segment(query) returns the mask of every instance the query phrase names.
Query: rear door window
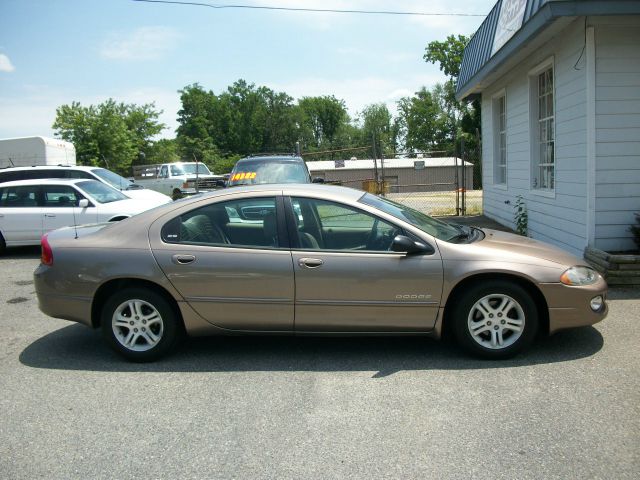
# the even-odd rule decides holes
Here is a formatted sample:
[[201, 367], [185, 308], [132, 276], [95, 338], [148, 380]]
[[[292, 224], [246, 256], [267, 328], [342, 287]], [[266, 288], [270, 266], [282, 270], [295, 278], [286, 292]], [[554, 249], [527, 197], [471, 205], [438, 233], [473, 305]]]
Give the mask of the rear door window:
[[161, 235], [164, 242], [171, 243], [233, 247], [274, 248], [280, 248], [281, 242], [278, 232], [278, 226], [275, 197], [263, 197], [259, 198], [240, 199], [223, 202], [218, 202], [195, 209], [180, 216], [169, 222], [163, 227]]
[[23, 186], [7, 187], [2, 189], [2, 193], [0, 195], [0, 207], [9, 208], [39, 207], [39, 186], [35, 185], [29, 185], [27, 186]]

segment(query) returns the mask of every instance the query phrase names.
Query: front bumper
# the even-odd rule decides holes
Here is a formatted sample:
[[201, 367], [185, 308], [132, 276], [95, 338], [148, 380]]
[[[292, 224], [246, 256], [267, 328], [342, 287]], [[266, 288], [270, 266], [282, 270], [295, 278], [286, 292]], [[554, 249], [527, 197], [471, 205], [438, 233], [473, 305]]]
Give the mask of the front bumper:
[[[549, 313], [549, 334], [555, 333], [560, 330], [596, 324], [604, 319], [608, 313], [608, 307], [606, 302], [607, 286], [606, 282], [600, 278], [594, 285], [575, 287], [567, 286], [561, 283], [545, 284], [540, 285], [543, 294], [547, 302]], [[593, 311], [590, 306], [591, 299], [599, 295], [606, 299], [601, 309], [597, 311]]]

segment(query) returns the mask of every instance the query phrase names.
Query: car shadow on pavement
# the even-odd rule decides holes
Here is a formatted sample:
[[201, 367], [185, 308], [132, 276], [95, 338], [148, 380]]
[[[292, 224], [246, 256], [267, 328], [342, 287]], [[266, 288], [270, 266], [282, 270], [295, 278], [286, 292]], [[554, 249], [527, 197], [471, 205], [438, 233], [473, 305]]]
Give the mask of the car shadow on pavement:
[[422, 337], [309, 337], [248, 336], [194, 338], [188, 339], [171, 355], [155, 363], [139, 364], [127, 362], [106, 346], [99, 333], [80, 325], [72, 325], [53, 332], [35, 341], [22, 351], [19, 358], [21, 363], [32, 368], [114, 372], [206, 372], [271, 371], [308, 371], [312, 372], [373, 371], [375, 378], [388, 376], [401, 371], [424, 370], [459, 370], [520, 367], [569, 361], [592, 356], [603, 347], [603, 337], [597, 329], [589, 327], [560, 332], [551, 337], [538, 340], [529, 351], [513, 359], [502, 361], [488, 361], [471, 358], [450, 342], [440, 342]]
[[4, 254], [0, 255], [0, 259], [14, 260], [17, 259], [26, 259], [31, 258], [35, 259], [40, 258], [41, 252], [39, 244], [38, 246], [34, 246], [14, 247], [8, 248]]

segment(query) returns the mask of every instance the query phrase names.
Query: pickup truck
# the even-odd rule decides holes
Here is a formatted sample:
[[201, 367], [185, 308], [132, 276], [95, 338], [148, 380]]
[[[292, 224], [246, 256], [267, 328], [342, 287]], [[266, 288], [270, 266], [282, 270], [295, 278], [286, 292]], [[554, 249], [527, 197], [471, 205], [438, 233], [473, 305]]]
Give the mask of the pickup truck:
[[135, 182], [140, 185], [170, 196], [173, 195], [175, 189], [179, 189], [182, 194], [188, 195], [193, 194], [199, 191], [210, 191], [215, 189], [224, 187], [224, 180], [223, 176], [213, 174], [205, 164], [193, 162], [177, 162], [175, 163], [133, 166], [133, 171]]

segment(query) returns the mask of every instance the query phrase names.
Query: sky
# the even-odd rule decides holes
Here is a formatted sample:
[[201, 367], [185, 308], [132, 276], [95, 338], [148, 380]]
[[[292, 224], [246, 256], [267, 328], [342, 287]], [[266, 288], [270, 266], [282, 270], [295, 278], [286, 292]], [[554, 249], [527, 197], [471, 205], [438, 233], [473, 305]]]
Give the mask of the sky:
[[491, 0], [199, 0], [211, 4], [398, 11], [478, 14], [482, 16], [403, 16], [318, 13], [244, 9], [217, 9], [195, 6], [144, 3], [131, 0], [0, 0], [0, 138], [38, 135], [52, 136], [56, 107], [76, 101], [86, 106], [99, 103], [109, 98], [128, 103], [153, 103], [163, 112], [160, 119], [167, 127], [160, 137], [174, 138], [177, 112], [180, 108], [179, 90], [196, 82], [217, 94], [239, 79], [287, 93], [297, 99], [304, 96], [333, 95], [345, 101], [352, 117], [371, 103], [385, 103], [395, 113], [395, 101], [424, 87], [428, 88], [445, 79], [437, 66], [423, 62], [424, 47], [432, 40], [444, 40], [448, 34], [473, 34], [494, 4]]

